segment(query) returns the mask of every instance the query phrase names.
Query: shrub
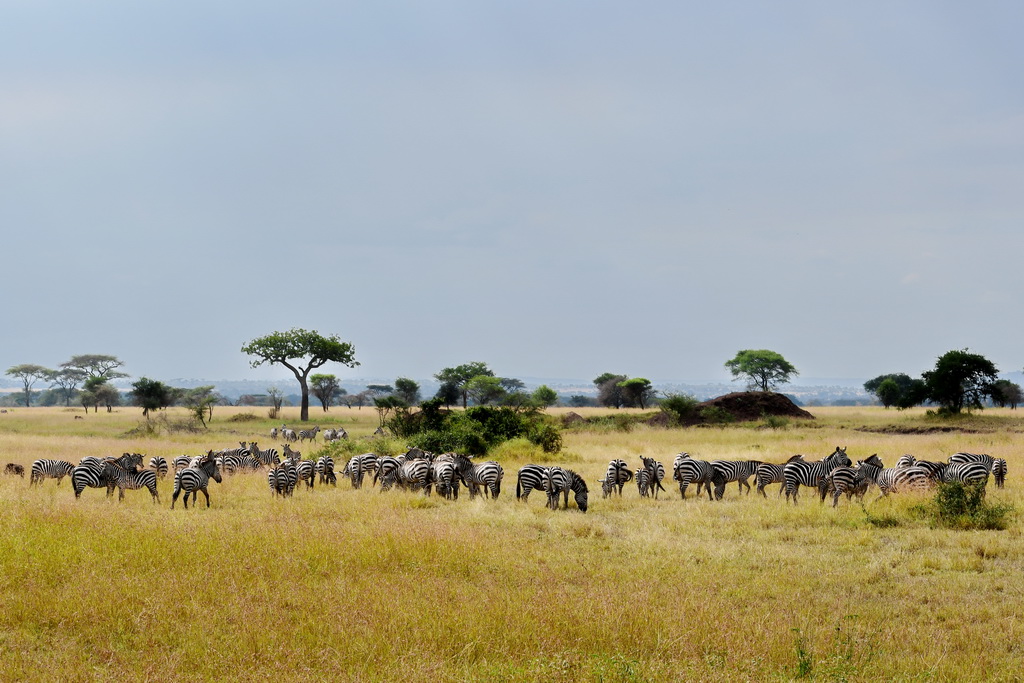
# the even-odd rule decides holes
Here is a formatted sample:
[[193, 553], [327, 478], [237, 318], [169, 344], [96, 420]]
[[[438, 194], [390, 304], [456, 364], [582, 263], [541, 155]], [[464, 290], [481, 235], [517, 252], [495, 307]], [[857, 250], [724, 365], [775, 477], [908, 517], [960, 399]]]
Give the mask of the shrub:
[[660, 401], [659, 406], [662, 412], [668, 415], [672, 423], [679, 426], [696, 421], [699, 417], [698, 412], [699, 401], [694, 397], [686, 394], [670, 394]]
[[258, 421], [263, 419], [258, 416], [254, 414], [250, 413], [239, 413], [234, 415], [227, 419], [227, 422], [237, 423], [246, 422]]
[[562, 438], [561, 431], [554, 425], [550, 423], [538, 423], [530, 432], [528, 437], [531, 442], [541, 447], [545, 453], [556, 453], [560, 451], [562, 447]]
[[789, 425], [789, 419], [783, 416], [773, 415], [764, 415], [764, 422], [765, 426], [773, 430], [786, 429]]
[[990, 504], [985, 501], [985, 487], [984, 483], [974, 484], [965, 484], [958, 482], [940, 483], [933, 500], [916, 508], [935, 525], [958, 530], [980, 529], [987, 530], [1000, 530], [1008, 528], [1009, 516], [1015, 511], [1011, 504]]
[[700, 416], [705, 423], [712, 424], [723, 425], [735, 422], [735, 417], [727, 410], [720, 406], [711, 405], [713, 406], [707, 406], [700, 411]]

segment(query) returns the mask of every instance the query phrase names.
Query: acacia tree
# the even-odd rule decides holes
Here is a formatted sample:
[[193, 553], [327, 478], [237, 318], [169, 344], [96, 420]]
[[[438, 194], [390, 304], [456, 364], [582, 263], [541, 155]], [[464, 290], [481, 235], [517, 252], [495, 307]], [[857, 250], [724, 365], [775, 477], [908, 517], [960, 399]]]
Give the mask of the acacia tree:
[[67, 362], [60, 364], [61, 368], [77, 370], [83, 373], [86, 378], [101, 378], [106, 380], [127, 377], [126, 373], [116, 370], [125, 364], [115, 356], [100, 354], [75, 355]]
[[418, 383], [411, 379], [403, 377], [400, 377], [395, 380], [394, 388], [395, 388], [394, 394], [408, 405], [413, 406], [417, 405], [420, 401], [420, 387]]
[[212, 420], [213, 407], [217, 404], [221, 397], [214, 392], [215, 385], [204, 385], [206, 386], [195, 387], [184, 392], [181, 399], [183, 404], [205, 427], [208, 420]]
[[143, 415], [148, 419], [151, 411], [165, 408], [171, 404], [174, 394], [171, 387], [159, 381], [142, 377], [132, 384], [133, 389], [131, 393], [132, 399], [135, 404], [143, 408]]
[[51, 388], [59, 388], [65, 399], [66, 406], [70, 406], [70, 400], [73, 396], [78, 384], [82, 382], [87, 376], [84, 371], [77, 368], [63, 367], [57, 370], [51, 370], [48, 375], [47, 379], [52, 382]]
[[309, 421], [309, 392], [308, 377], [311, 370], [318, 368], [329, 362], [336, 362], [351, 368], [360, 365], [354, 358], [354, 346], [350, 343], [341, 341], [336, 335], [325, 337], [315, 331], [309, 331], [299, 328], [294, 328], [286, 332], [275, 332], [269, 335], [255, 339], [242, 347], [241, 351], [255, 357], [250, 363], [251, 367], [256, 368], [265, 363], [280, 364], [292, 371], [300, 385], [301, 391], [300, 421]]
[[500, 378], [488, 375], [481, 374], [473, 377], [466, 383], [465, 388], [466, 393], [479, 405], [485, 405], [499, 400], [506, 394], [506, 390], [502, 386]]
[[978, 354], [969, 353], [967, 349], [949, 351], [938, 358], [935, 369], [924, 373], [923, 377], [928, 393], [928, 398], [938, 404], [948, 413], [957, 414], [964, 409], [983, 409], [983, 399], [992, 395], [994, 385], [997, 379], [997, 368], [991, 361]]
[[780, 354], [774, 351], [761, 349], [763, 350], [740, 350], [733, 359], [726, 362], [725, 367], [729, 369], [733, 376], [734, 380], [743, 378], [747, 380], [748, 389], [769, 392], [781, 384], [789, 383], [791, 377], [799, 374], [795, 367]]
[[340, 385], [336, 376], [332, 374], [316, 374], [309, 376], [311, 391], [321, 403], [324, 412], [328, 411], [340, 389]]
[[34, 364], [21, 364], [12, 367], [7, 370], [5, 374], [16, 377], [22, 381], [24, 390], [26, 407], [30, 407], [31, 403], [31, 389], [33, 384], [37, 381], [43, 379], [47, 379], [52, 371], [40, 365]]
[[[469, 393], [467, 387], [471, 379], [480, 376], [494, 377], [494, 372], [488, 368], [487, 363], [479, 362], [472, 362], [454, 367], [445, 368], [434, 376], [437, 381], [441, 383], [442, 389], [447, 385], [455, 388], [461, 395], [464, 409], [468, 404]], [[441, 393], [439, 389], [439, 397]]]
[[642, 409], [646, 408], [645, 404], [650, 402], [654, 395], [654, 391], [651, 381], [645, 378], [632, 378], [619, 382], [617, 386], [622, 390], [625, 405], [637, 406]]
[[625, 403], [623, 391], [620, 384], [628, 380], [628, 376], [620, 374], [606, 372], [597, 377], [593, 381], [598, 390], [597, 402], [601, 405], [607, 407], [621, 408]]
[[545, 408], [554, 405], [558, 400], [558, 396], [557, 392], [546, 385], [541, 385], [532, 393], [531, 398], [535, 405]]
[[1024, 393], [1019, 385], [1007, 379], [1001, 379], [996, 381], [993, 387], [992, 398], [994, 403], [1000, 407], [1010, 406], [1012, 409], [1016, 409], [1017, 405], [1024, 400]]

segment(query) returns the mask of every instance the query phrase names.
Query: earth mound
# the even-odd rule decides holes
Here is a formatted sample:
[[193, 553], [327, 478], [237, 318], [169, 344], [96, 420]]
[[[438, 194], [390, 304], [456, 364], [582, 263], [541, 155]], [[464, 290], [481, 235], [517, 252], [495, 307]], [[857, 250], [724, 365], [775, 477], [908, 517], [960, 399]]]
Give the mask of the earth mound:
[[738, 421], [754, 421], [769, 416], [778, 416], [790, 418], [814, 419], [813, 415], [795, 405], [789, 398], [782, 394], [769, 392], [733, 392], [698, 404], [698, 414], [705, 408], [716, 407], [728, 412]]

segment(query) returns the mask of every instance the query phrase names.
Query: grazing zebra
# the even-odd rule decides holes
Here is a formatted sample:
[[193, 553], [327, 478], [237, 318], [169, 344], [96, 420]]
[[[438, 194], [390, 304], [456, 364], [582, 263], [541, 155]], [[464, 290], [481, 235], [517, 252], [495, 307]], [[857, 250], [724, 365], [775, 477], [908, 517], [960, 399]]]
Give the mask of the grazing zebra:
[[330, 484], [336, 486], [337, 480], [334, 470], [334, 461], [330, 456], [324, 455], [316, 461], [316, 471], [318, 475], [318, 482], [321, 484]]
[[455, 463], [461, 483], [469, 489], [471, 499], [475, 497], [479, 491], [478, 487], [483, 487], [483, 493], [485, 498], [489, 495], [496, 500], [499, 496], [503, 474], [500, 464], [494, 461], [488, 461], [474, 465], [470, 459], [463, 455], [457, 455]]
[[207, 489], [209, 479], [213, 478], [216, 482], [221, 483], [222, 479], [213, 451], [211, 450], [200, 459], [196, 467], [187, 467], [178, 471], [175, 476], [171, 508], [172, 510], [181, 491], [185, 491], [184, 506], [188, 509], [188, 495], [192, 492], [194, 504], [196, 500], [196, 491], [204, 492], [208, 509], [210, 505], [210, 499]]
[[602, 495], [606, 498], [610, 495], [617, 489], [619, 495], [621, 496], [624, 485], [634, 477], [633, 473], [628, 467], [627, 463], [624, 460], [616, 459], [609, 462], [604, 479], [597, 480], [602, 484]]
[[431, 484], [435, 485], [439, 495], [447, 499], [458, 499], [459, 483], [454, 462], [442, 456], [430, 463], [427, 492], [429, 496]]
[[19, 464], [13, 463], [8, 463], [5, 468], [5, 474], [14, 476], [15, 475], [19, 476], [24, 477], [24, 466]]
[[564, 507], [568, 510], [568, 500], [569, 492], [572, 491], [579, 510], [584, 513], [587, 511], [588, 501], [588, 488], [584, 479], [579, 476], [576, 472], [558, 467], [552, 467], [547, 469], [547, 475], [545, 479], [545, 490], [547, 494], [547, 506], [554, 510], [559, 508], [558, 499], [561, 494], [564, 498]]
[[287, 442], [296, 442], [298, 438], [295, 431], [289, 428], [282, 427], [281, 434], [282, 439]]
[[176, 473], [180, 470], [189, 467], [192, 461], [192, 457], [187, 455], [181, 455], [176, 457], [172, 461], [172, 465]]
[[157, 487], [157, 474], [155, 470], [150, 469], [146, 469], [135, 471], [129, 471], [116, 466], [112, 472], [114, 476], [114, 481], [119, 491], [119, 501], [124, 500], [124, 491], [127, 489], [132, 490], [136, 490], [144, 488], [148, 489], [151, 494], [154, 503], [159, 503], [159, 498]]
[[638, 489], [639, 495], [642, 497], [647, 497], [651, 495], [651, 488], [653, 476], [651, 471], [643, 467], [638, 467], [635, 474], [635, 479]]
[[[374, 473], [373, 485], [376, 486], [379, 479], [381, 486], [381, 491], [383, 492], [388, 490], [397, 483], [397, 473], [404, 461], [391, 456], [383, 456], [377, 460], [377, 464]], [[352, 476], [352, 472], [350, 468], [352, 464], [352, 459], [344, 472]], [[354, 478], [352, 487], [359, 488]]]
[[686, 490], [690, 483], [697, 483], [697, 495], [699, 496], [702, 485], [708, 494], [709, 500], [713, 500], [712, 485], [721, 481], [724, 488], [723, 475], [712, 466], [710, 462], [691, 458], [688, 453], [680, 453], [674, 461], [673, 479], [678, 481], [681, 497], [685, 500]]
[[41, 483], [46, 478], [56, 478], [58, 486], [63, 478], [70, 475], [74, 467], [72, 463], [61, 460], [40, 459], [33, 462], [30, 468], [30, 486], [37, 483]]
[[282, 489], [282, 496], [292, 496], [298, 483], [298, 471], [296, 463], [291, 460], [285, 460], [277, 466], [278, 476], [278, 484]]
[[327, 429], [323, 430], [323, 438], [325, 442], [330, 442], [335, 440], [337, 438], [335, 429]]
[[916, 460], [913, 466], [926, 470], [933, 482], [937, 482], [941, 481], [942, 474], [949, 463], [943, 463], [919, 460]]
[[294, 463], [298, 482], [305, 482], [308, 489], [313, 489], [315, 484], [316, 477], [315, 464], [314, 460], [300, 460]]
[[662, 482], [665, 476], [665, 470], [663, 464], [652, 458], [648, 458], [640, 456], [644, 468], [651, 472], [651, 476], [649, 482], [650, 489], [653, 493], [654, 498], [657, 499], [658, 490], [665, 491]]
[[516, 496], [517, 500], [528, 501], [529, 494], [534, 490], [545, 490], [545, 483], [547, 476], [547, 470], [550, 468], [532, 464], [528, 464], [518, 470], [517, 477]]
[[167, 475], [168, 471], [168, 465], [166, 459], [161, 456], [153, 456], [149, 462], [149, 467], [153, 469], [161, 479]]
[[984, 462], [973, 461], [975, 462], [951, 462], [945, 467], [941, 473], [941, 481], [946, 483], [953, 482], [958, 482], [967, 485], [979, 484], [983, 487], [987, 485], [991, 465], [987, 466]]
[[993, 465], [993, 475], [998, 488], [1004, 488], [1005, 479], [1007, 472], [1007, 463], [1005, 459], [997, 458]]
[[757, 490], [762, 496], [766, 498], [765, 487], [769, 484], [776, 483], [780, 483], [779, 496], [781, 496], [785, 488], [784, 483], [783, 470], [786, 464], [798, 460], [803, 460], [804, 455], [797, 454], [790, 457], [786, 463], [777, 464], [771, 463], [763, 463], [759, 466], [755, 475], [755, 481], [757, 485]]
[[711, 462], [712, 467], [721, 472], [723, 476], [719, 491], [717, 484], [715, 494], [718, 499], [722, 498], [726, 484], [733, 481], [737, 482], [739, 492], [742, 493], [745, 485], [747, 495], [752, 490], [747, 478], [756, 477], [757, 471], [762, 462], [754, 460], [738, 461], [716, 460]]
[[336, 429], [336, 440], [347, 440], [349, 437], [348, 432], [344, 428], [340, 427]]
[[846, 448], [837, 447], [832, 454], [820, 461], [809, 462], [802, 460], [797, 460], [787, 463], [784, 468], [784, 474], [787, 503], [792, 496], [793, 503], [797, 503], [798, 490], [801, 485], [813, 487], [817, 487], [823, 502], [826, 494], [827, 476], [835, 467], [848, 466], [852, 463], [846, 453]]

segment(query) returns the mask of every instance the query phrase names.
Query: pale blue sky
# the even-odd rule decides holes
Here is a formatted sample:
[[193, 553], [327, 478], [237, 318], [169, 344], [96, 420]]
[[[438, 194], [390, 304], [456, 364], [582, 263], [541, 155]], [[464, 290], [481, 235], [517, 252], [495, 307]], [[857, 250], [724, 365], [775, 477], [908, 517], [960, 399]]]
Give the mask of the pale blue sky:
[[272, 378], [274, 371], [251, 371], [239, 348], [254, 336], [299, 325], [354, 342], [362, 366], [341, 376], [428, 376], [445, 366], [482, 359], [504, 376], [591, 378], [607, 370], [662, 380], [726, 378], [723, 363], [742, 348], [771, 348], [785, 355], [807, 377], [869, 377], [886, 372], [920, 373], [947, 349], [969, 347], [1009, 371], [1023, 367], [1020, 254], [1024, 241], [1024, 6], [1016, 2], [553, 3], [79, 2], [0, 2], [0, 222], [4, 233], [1, 364], [56, 364], [77, 353], [115, 353], [136, 377]]

